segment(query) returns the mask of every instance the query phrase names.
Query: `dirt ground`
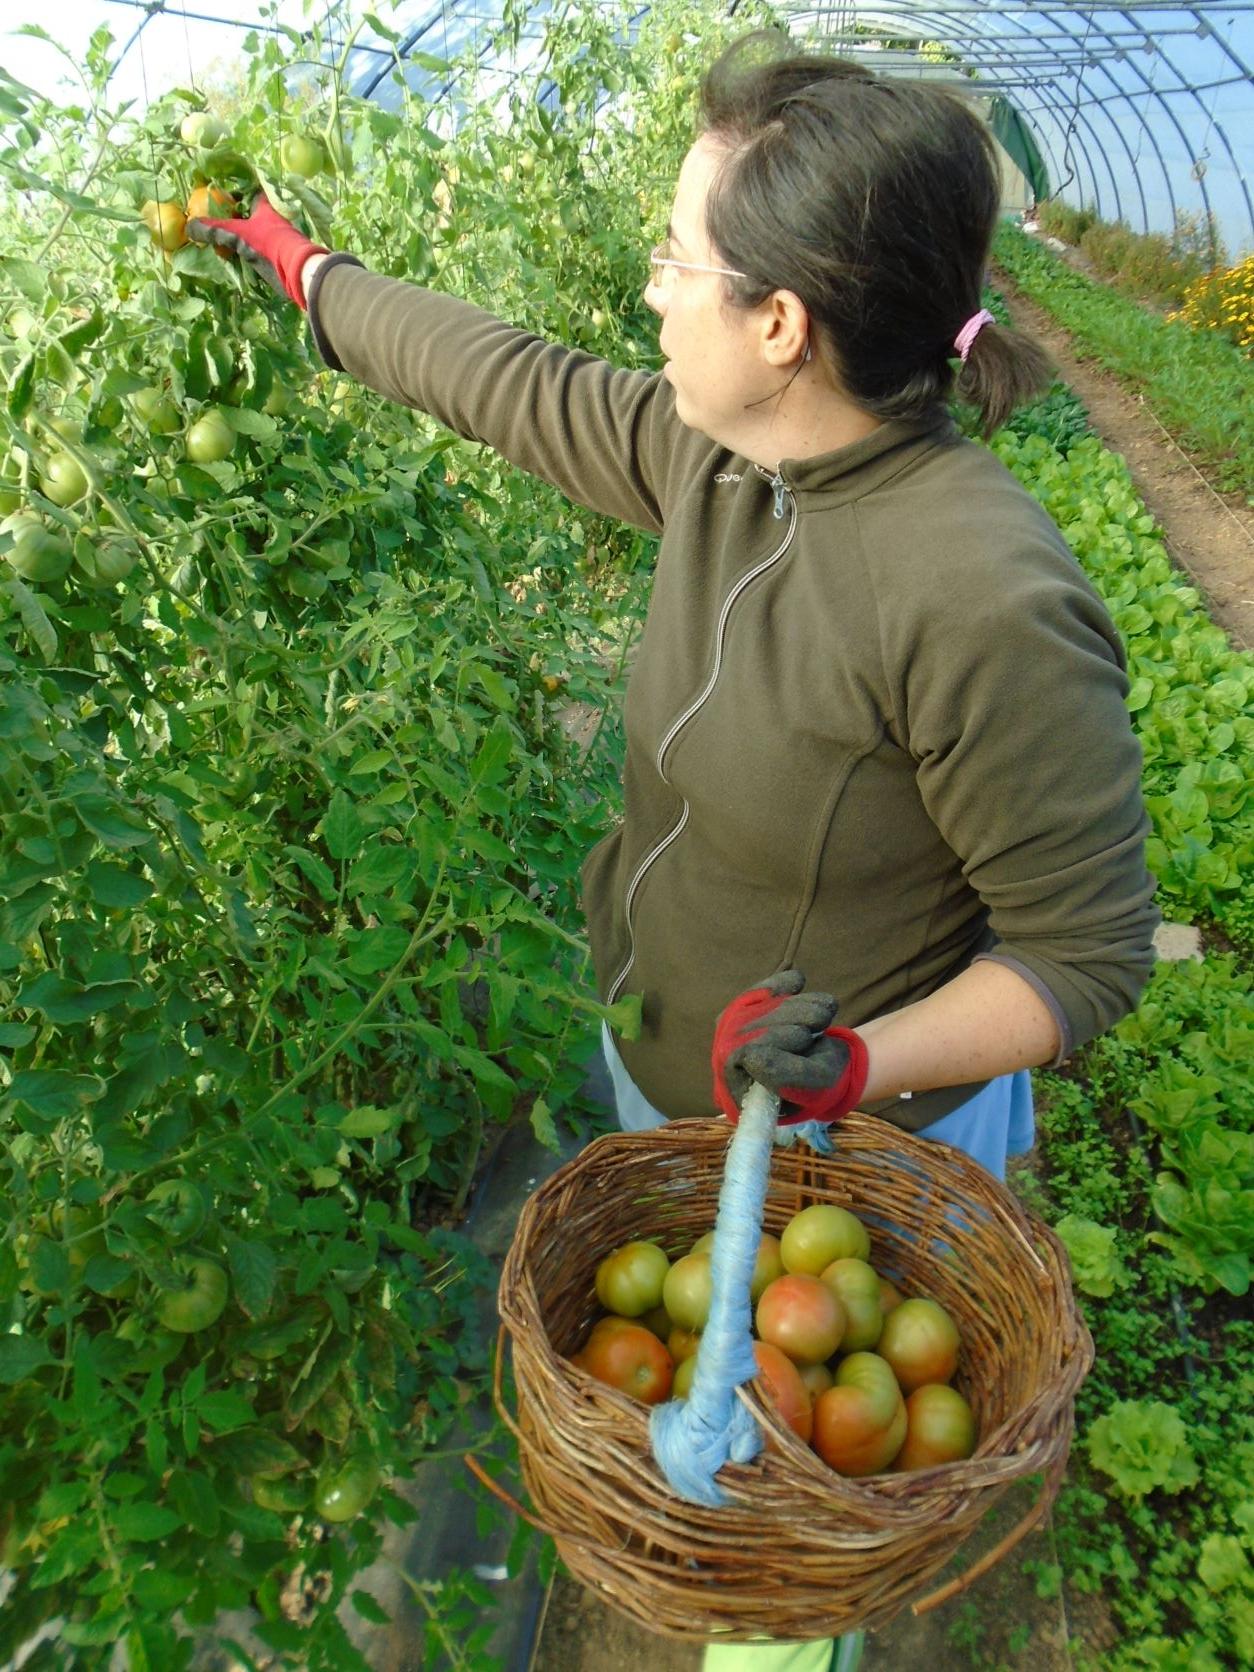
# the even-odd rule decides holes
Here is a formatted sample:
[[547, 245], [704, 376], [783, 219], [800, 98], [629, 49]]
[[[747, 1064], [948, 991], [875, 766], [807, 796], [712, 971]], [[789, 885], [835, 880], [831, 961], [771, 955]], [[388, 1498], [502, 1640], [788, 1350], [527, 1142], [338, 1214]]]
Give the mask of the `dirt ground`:
[[1080, 358], [1068, 334], [1053, 324], [1045, 312], [1015, 290], [1004, 273], [996, 277], [1016, 327], [1037, 339], [1053, 356], [1063, 380], [1075, 390], [1106, 444], [1125, 458], [1142, 499], [1164, 531], [1167, 554], [1207, 599], [1209, 615], [1226, 630], [1235, 648], [1254, 649], [1254, 509], [1240, 493], [1219, 494], [1192, 461], [1167, 434], [1142, 397], [1126, 389], [1107, 372]]

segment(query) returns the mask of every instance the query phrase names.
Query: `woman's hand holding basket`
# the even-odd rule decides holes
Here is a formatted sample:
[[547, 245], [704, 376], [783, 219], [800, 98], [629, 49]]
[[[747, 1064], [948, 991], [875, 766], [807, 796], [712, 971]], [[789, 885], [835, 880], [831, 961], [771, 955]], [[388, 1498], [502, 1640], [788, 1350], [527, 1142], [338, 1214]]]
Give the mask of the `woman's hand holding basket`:
[[715, 1102], [732, 1124], [738, 1123], [744, 1098], [755, 1082], [780, 1101], [779, 1125], [786, 1126], [809, 1122], [832, 1123], [855, 1108], [867, 1082], [868, 1050], [858, 1033], [832, 1025], [838, 1006], [831, 994], [804, 991], [804, 976], [796, 969], [782, 971], [738, 996], [721, 1014], [716, 1025], [712, 1060]]

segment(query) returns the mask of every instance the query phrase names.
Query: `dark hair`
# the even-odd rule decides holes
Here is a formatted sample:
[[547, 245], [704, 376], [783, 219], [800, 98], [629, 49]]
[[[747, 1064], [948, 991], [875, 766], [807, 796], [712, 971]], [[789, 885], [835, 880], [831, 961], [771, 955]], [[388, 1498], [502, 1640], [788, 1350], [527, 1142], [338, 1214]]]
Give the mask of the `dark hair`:
[[977, 408], [986, 436], [1003, 423], [1016, 406], [1051, 384], [1054, 368], [1039, 345], [997, 324], [984, 324], [955, 380], [955, 336], [981, 306], [981, 293], [1000, 204], [998, 153], [986, 124], [960, 97], [913, 79], [882, 77], [848, 59], [796, 54], [786, 34], [761, 30], [735, 41], [706, 72], [701, 85], [699, 131], [728, 149], [706, 201], [706, 230], [722, 261], [750, 276], [724, 282], [731, 305], [755, 308], [781, 287], [799, 295], [817, 328], [815, 351], [825, 353], [851, 401], [880, 419], [940, 417], [951, 394]]

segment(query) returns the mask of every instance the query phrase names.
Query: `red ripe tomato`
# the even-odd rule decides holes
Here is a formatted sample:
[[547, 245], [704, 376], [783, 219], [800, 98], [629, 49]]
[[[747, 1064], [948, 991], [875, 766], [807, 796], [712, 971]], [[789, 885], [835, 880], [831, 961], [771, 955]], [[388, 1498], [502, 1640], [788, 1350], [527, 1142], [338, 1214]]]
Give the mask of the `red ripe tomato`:
[[638, 1317], [661, 1304], [664, 1281], [670, 1268], [668, 1257], [657, 1244], [644, 1241], [633, 1241], [623, 1245], [602, 1260], [598, 1266], [595, 1280], [598, 1299], [607, 1311], [625, 1317]]
[[768, 1403], [773, 1406], [785, 1424], [795, 1432], [802, 1441], [810, 1442], [813, 1424], [813, 1408], [810, 1394], [796, 1365], [782, 1352], [768, 1342], [756, 1341], [752, 1346], [758, 1366], [757, 1380]]
[[959, 1332], [950, 1315], [935, 1301], [924, 1298], [912, 1298], [901, 1303], [885, 1319], [876, 1351], [892, 1366], [903, 1391], [908, 1394], [927, 1383], [947, 1383], [956, 1371], [960, 1344]]
[[977, 1441], [977, 1432], [974, 1414], [962, 1395], [946, 1384], [926, 1384], [912, 1392], [906, 1402], [907, 1428], [905, 1441], [893, 1467], [899, 1470], [924, 1468], [968, 1458], [973, 1454]]
[[817, 1277], [803, 1273], [789, 1273], [768, 1285], [758, 1302], [755, 1317], [758, 1337], [777, 1347], [797, 1364], [815, 1364], [830, 1358], [837, 1349], [847, 1324], [844, 1309], [834, 1292]]
[[835, 1471], [850, 1477], [861, 1477], [886, 1471], [901, 1448], [908, 1428], [905, 1406], [891, 1367], [875, 1353], [861, 1352], [848, 1356], [838, 1368], [834, 1385], [815, 1400], [813, 1447]]
[[594, 1329], [579, 1358], [582, 1367], [595, 1378], [647, 1404], [658, 1404], [670, 1395], [674, 1374], [674, 1364], [666, 1348], [653, 1333], [640, 1325], [624, 1321], [616, 1327]]
[[[589, 1335], [589, 1341], [596, 1335], [606, 1332], [611, 1332], [631, 1325], [636, 1328], [635, 1321], [616, 1315], [610, 1315], [598, 1319], [593, 1325]], [[639, 1327], [648, 1327], [641, 1324]]]
[[712, 1296], [712, 1281], [709, 1250], [686, 1255], [677, 1260], [666, 1274], [662, 1299], [668, 1313], [675, 1325], [688, 1330], [703, 1330], [707, 1319]]

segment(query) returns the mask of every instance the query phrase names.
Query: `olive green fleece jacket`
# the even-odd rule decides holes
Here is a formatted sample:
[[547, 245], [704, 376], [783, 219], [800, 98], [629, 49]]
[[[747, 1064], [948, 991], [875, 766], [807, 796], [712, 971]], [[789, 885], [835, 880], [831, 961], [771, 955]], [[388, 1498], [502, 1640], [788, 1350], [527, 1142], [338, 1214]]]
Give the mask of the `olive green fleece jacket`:
[[[1061, 1029], [1060, 1060], [1132, 1008], [1153, 967], [1154, 881], [1146, 869], [1140, 750], [1128, 721], [1124, 656], [1113, 623], [1050, 518], [987, 448], [965, 439], [952, 423], [889, 422], [855, 444], [766, 471], [679, 421], [670, 384], [513, 328], [472, 305], [331, 259], [316, 274], [308, 301], [316, 343], [328, 364], [494, 450], [589, 508], [662, 536], [648, 616], [626, 693], [625, 818], [585, 860], [585, 910], [601, 997], [641, 996], [643, 1033], [619, 1048], [635, 1083], [670, 1118], [713, 1114], [710, 1055], [715, 1017], [736, 994], [783, 966], [799, 966], [811, 987], [835, 993], [848, 1027], [924, 998], [980, 957], [1008, 964], [1044, 998]], [[912, 1131], [927, 1126], [980, 1090], [978, 1082], [867, 1106]]]

